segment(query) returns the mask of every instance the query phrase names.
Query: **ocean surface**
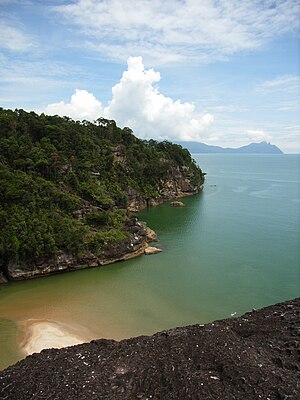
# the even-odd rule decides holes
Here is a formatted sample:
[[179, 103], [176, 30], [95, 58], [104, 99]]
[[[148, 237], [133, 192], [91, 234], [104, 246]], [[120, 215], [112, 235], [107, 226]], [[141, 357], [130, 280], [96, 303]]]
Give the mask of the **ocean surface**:
[[157, 232], [160, 242], [156, 245], [163, 249], [162, 253], [138, 258], [104, 267], [52, 276], [0, 286], [0, 370], [22, 358], [18, 343], [20, 322], [30, 319], [44, 319], [61, 322], [88, 329], [95, 338], [101, 337], [119, 339], [143, 334], [147, 334], [173, 327], [225, 318], [268, 305], [300, 296], [300, 155], [248, 155], [209, 154], [193, 156], [207, 174], [204, 192], [184, 199], [185, 207], [180, 208], [170, 207], [168, 203], [140, 212], [140, 219], [147, 221], [148, 225]]

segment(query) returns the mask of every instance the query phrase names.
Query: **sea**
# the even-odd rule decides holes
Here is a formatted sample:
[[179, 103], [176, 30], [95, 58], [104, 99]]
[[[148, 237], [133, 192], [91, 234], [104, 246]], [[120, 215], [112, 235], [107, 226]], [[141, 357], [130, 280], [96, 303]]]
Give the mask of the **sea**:
[[154, 255], [145, 256], [103, 267], [12, 283], [0, 286], [0, 370], [23, 358], [19, 345], [20, 334], [19, 325], [26, 320], [43, 320], [61, 322], [90, 331], [93, 338], [112, 338], [118, 340], [139, 335], [145, 335], [175, 327], [193, 324], [203, 324], [217, 319], [230, 318], [252, 310], [300, 296], [300, 155], [260, 155], [196, 154], [192, 156], [207, 174], [203, 192], [183, 199], [185, 207], [172, 207], [167, 203], [141, 211], [138, 215], [158, 234], [159, 242], [155, 245], [164, 251]]

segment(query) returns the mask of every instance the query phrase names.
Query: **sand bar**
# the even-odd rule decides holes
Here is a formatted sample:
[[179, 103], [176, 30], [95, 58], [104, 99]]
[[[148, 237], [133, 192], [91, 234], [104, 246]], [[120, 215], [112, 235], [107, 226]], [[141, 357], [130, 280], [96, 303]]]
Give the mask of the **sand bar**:
[[49, 320], [42, 320], [30, 319], [20, 323], [19, 328], [19, 342], [21, 350], [26, 356], [35, 353], [39, 352], [44, 349], [51, 348], [60, 348], [70, 346], [87, 342], [93, 339], [93, 335], [84, 327], [81, 329], [72, 327], [61, 322]]

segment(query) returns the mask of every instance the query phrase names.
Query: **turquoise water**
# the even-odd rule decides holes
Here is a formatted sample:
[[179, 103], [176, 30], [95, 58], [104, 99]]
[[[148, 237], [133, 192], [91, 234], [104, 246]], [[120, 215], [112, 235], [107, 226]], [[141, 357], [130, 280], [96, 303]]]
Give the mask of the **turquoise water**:
[[239, 315], [249, 310], [300, 296], [300, 155], [193, 155], [207, 175], [204, 191], [198, 195], [183, 199], [185, 208], [171, 208], [168, 203], [140, 212], [140, 219], [145, 220], [159, 235], [160, 241], [157, 245], [163, 249], [162, 253], [150, 256], [142, 256], [135, 259], [102, 268], [92, 269], [11, 284], [0, 287], [0, 369], [22, 358], [17, 342], [19, 322], [30, 318], [60, 321], [89, 329], [92, 337], [102, 337], [119, 339], [142, 334], [150, 334], [160, 330], [182, 325], [207, 322], [228, 317], [235, 312]]

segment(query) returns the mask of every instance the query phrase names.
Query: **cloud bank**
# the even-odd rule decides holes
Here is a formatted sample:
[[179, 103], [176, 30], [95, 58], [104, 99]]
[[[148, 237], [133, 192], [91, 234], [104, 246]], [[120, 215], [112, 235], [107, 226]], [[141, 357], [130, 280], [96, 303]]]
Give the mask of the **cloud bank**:
[[60, 5], [52, 8], [85, 35], [85, 45], [101, 54], [106, 58], [125, 61], [129, 55], [136, 54], [142, 55], [144, 59], [152, 65], [187, 60], [196, 60], [202, 62], [207, 62], [224, 58], [239, 51], [256, 49], [262, 46], [272, 38], [293, 31], [297, 32], [299, 7], [298, 0], [246, 0], [242, 1], [234, 0], [132, 0], [128, 1], [120, 0], [78, 0], [68, 4]]
[[177, 101], [163, 95], [156, 86], [161, 78], [159, 72], [144, 67], [142, 57], [130, 57], [127, 62], [128, 66], [121, 79], [112, 89], [112, 100], [105, 106], [91, 93], [84, 90], [76, 90], [69, 103], [61, 102], [48, 105], [44, 111], [48, 114], [66, 115], [76, 120], [93, 120], [102, 117], [116, 120], [119, 126], [129, 126], [138, 137], [147, 138], [189, 140], [201, 141], [203, 139], [201, 135], [212, 123], [215, 118], [210, 114], [199, 114], [192, 103]]
[[247, 130], [247, 136], [252, 142], [256, 142], [267, 141], [272, 139], [272, 136], [265, 132], [265, 131], [258, 129], [254, 130]]

